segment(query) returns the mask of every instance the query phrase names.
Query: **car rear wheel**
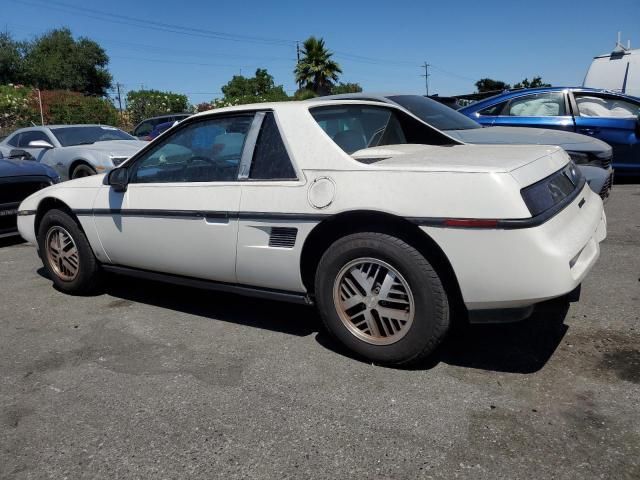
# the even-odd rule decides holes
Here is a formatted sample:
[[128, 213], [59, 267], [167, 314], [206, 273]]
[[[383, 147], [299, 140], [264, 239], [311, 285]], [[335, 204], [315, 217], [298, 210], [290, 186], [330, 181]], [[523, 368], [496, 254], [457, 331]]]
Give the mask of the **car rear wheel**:
[[433, 352], [447, 333], [449, 326], [449, 307], [446, 294], [440, 279], [426, 258], [416, 249], [402, 240], [387, 234], [369, 232], [350, 235], [338, 240], [325, 252], [316, 271], [315, 286], [316, 300], [324, 323], [331, 334], [348, 348], [374, 363], [401, 366], [419, 362]]
[[73, 169], [71, 177], [72, 179], [81, 178], [93, 175], [97, 173], [90, 165], [84, 164], [79, 164]]
[[93, 291], [100, 285], [101, 270], [86, 237], [74, 219], [67, 213], [61, 210], [54, 209], [47, 212], [42, 219], [38, 232], [38, 245], [43, 264], [55, 286], [66, 293], [75, 294], [85, 294]]

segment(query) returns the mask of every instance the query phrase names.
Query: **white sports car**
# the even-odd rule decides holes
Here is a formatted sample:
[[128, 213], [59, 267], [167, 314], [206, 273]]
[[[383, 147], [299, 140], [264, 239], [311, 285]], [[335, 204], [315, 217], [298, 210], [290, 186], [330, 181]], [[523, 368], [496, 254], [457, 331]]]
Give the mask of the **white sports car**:
[[451, 311], [460, 305], [472, 321], [518, 320], [530, 314], [533, 304], [575, 291], [596, 261], [607, 229], [601, 198], [590, 190], [565, 152], [558, 147], [461, 145], [393, 105], [362, 101], [268, 103], [220, 109], [195, 115], [168, 131], [108, 175], [98, 175], [49, 187], [28, 197], [19, 207], [19, 231], [26, 240], [38, 246], [45, 267], [57, 288], [76, 295], [96, 288], [104, 270], [225, 291], [317, 305], [328, 330], [350, 349], [376, 363], [404, 365], [417, 361], [432, 352], [448, 331]]

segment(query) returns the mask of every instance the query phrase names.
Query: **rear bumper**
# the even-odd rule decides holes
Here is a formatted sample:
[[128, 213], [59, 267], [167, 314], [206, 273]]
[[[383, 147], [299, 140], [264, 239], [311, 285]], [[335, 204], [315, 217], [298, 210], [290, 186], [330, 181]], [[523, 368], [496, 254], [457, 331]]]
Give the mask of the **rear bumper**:
[[577, 197], [559, 213], [541, 225], [529, 228], [503, 230], [497, 229], [460, 229], [429, 227], [421, 227], [443, 250], [450, 262], [456, 275], [464, 302], [469, 311], [493, 309], [525, 309], [537, 303], [572, 292], [582, 281], [598, 259], [600, 251], [599, 244], [606, 236], [606, 219], [600, 197], [586, 185]]

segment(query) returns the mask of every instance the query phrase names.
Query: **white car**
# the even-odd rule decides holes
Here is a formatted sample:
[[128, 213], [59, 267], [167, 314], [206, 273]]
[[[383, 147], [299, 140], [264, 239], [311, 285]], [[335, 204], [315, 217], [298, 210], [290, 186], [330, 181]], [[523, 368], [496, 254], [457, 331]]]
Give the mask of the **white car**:
[[[557, 147], [460, 145], [396, 106], [362, 101], [268, 103], [220, 109], [195, 115], [167, 132], [108, 175], [92, 176], [47, 188], [28, 197], [19, 207], [18, 226], [23, 238], [38, 246], [44, 265], [55, 285], [63, 291], [77, 295], [95, 289], [104, 271], [288, 301], [316, 304], [329, 331], [349, 348], [375, 363], [401, 365], [415, 362], [432, 352], [448, 331], [453, 307], [463, 306], [472, 321], [516, 320], [528, 315], [536, 303], [575, 291], [596, 261], [607, 229], [601, 199], [589, 188], [565, 152]], [[428, 138], [432, 145], [415, 144]]]
[[25, 159], [32, 159], [49, 166], [57, 172], [62, 180], [73, 179], [106, 172], [119, 165], [147, 144], [114, 127], [102, 125], [50, 125], [39, 127], [28, 127], [17, 130], [0, 142], [0, 157], [19, 157]]

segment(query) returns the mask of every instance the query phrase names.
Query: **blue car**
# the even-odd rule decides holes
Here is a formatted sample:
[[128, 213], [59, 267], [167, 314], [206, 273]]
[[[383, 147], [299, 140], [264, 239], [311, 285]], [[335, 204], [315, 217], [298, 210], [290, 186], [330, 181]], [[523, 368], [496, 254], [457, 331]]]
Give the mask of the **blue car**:
[[588, 135], [604, 141], [613, 147], [613, 166], [617, 175], [640, 175], [640, 98], [625, 95], [601, 89], [552, 87], [548, 88], [514, 90], [477, 102], [458, 111], [486, 126], [504, 126], [535, 127], [568, 131]]
[[22, 150], [14, 150], [5, 158], [0, 151], [0, 239], [19, 235], [17, 228], [17, 213], [19, 204], [27, 197], [38, 190], [59, 182], [61, 177], [51, 168], [34, 160], [29, 153]]

